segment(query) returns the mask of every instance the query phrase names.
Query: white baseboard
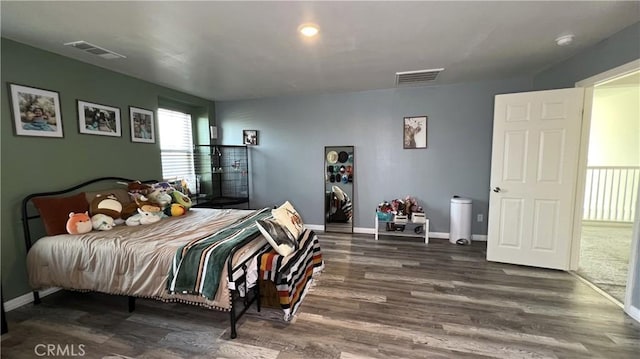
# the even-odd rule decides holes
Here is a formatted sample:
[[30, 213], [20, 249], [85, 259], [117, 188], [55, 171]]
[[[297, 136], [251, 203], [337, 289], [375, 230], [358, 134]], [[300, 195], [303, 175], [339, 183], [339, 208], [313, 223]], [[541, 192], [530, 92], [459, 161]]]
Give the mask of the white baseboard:
[[640, 308], [632, 306], [633, 305], [628, 305], [625, 309], [625, 311], [629, 316], [635, 320], [640, 323]]
[[367, 234], [375, 234], [375, 230], [374, 228], [358, 227], [354, 227], [354, 233]]
[[[445, 232], [430, 232], [429, 235], [430, 238], [443, 239], [449, 239], [449, 233]], [[487, 235], [473, 234], [472, 235], [472, 241], [487, 241]]]
[[325, 228], [324, 225], [306, 224], [304, 224], [304, 228], [305, 227], [312, 230], [317, 231], [324, 231]]
[[[3, 303], [6, 311], [7, 312], [33, 302], [33, 292], [28, 293], [20, 296], [7, 301]], [[40, 299], [61, 290], [61, 288], [53, 287], [55, 288], [49, 288], [45, 290], [39, 291]]]
[[[354, 227], [353, 229], [353, 233], [368, 234], [374, 234], [374, 229], [372, 228]], [[305, 227], [312, 230], [322, 232], [324, 232], [326, 226], [322, 225], [310, 224], [305, 224]]]
[[583, 220], [582, 222], [583, 226], [596, 227], [611, 227], [628, 228], [632, 228], [633, 226], [633, 222], [627, 222], [605, 221], [595, 221]]
[[440, 239], [449, 239], [449, 233], [443, 232], [429, 232], [429, 238]]
[[582, 282], [607, 299], [617, 306], [624, 310], [624, 305], [618, 300], [606, 292], [599, 288], [597, 286], [573, 271], [569, 271], [568, 273]]
[[[354, 233], [363, 234], [375, 234], [375, 228], [359, 227], [354, 227]], [[429, 232], [429, 238], [440, 239], [449, 239], [449, 233], [445, 232]], [[311, 229], [315, 231], [324, 231], [324, 225], [310, 224], [305, 224], [305, 228]], [[472, 241], [487, 241], [487, 235], [476, 234], [472, 234]]]

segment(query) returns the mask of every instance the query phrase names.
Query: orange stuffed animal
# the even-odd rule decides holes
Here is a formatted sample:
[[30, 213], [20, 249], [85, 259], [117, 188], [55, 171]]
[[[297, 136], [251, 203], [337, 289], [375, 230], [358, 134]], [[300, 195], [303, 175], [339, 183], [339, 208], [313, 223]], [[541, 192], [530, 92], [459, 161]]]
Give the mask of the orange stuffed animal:
[[90, 232], [92, 229], [92, 223], [90, 218], [88, 212], [80, 213], [76, 213], [72, 212], [69, 214], [69, 218], [66, 224], [66, 229], [68, 233], [73, 234], [81, 234]]

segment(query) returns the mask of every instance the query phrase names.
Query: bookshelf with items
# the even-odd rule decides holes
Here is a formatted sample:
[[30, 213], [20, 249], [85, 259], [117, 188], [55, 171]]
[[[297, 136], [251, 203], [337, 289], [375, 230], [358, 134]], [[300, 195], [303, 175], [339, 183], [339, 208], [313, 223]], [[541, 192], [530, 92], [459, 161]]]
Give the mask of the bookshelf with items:
[[379, 235], [410, 237], [418, 237], [424, 239], [425, 244], [429, 244], [429, 220], [424, 212], [423, 207], [418, 205], [418, 201], [413, 196], [407, 196], [402, 199], [396, 199], [390, 202], [385, 201], [379, 204], [376, 210], [375, 225], [375, 240], [379, 240]]
[[380, 235], [389, 236], [416, 237], [423, 238], [425, 243], [428, 244], [429, 240], [428, 234], [429, 230], [429, 219], [423, 216], [419, 217], [407, 218], [407, 216], [397, 216], [383, 217], [379, 216], [380, 212], [376, 212], [375, 225], [375, 240], [378, 240]]

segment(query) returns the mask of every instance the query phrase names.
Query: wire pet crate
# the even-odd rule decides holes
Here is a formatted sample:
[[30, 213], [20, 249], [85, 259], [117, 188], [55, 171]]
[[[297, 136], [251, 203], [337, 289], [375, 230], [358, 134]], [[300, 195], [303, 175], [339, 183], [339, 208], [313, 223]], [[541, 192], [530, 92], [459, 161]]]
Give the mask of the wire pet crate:
[[197, 146], [194, 161], [199, 182], [197, 206], [214, 208], [245, 203], [249, 204], [249, 167], [248, 148], [244, 146], [214, 145]]

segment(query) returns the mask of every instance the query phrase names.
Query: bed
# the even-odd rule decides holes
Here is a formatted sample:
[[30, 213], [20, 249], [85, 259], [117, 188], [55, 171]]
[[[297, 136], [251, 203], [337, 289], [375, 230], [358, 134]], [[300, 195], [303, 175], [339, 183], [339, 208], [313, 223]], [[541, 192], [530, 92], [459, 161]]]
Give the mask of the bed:
[[[263, 236], [255, 227], [256, 220], [270, 216], [270, 209], [252, 210], [213, 209], [193, 208], [182, 216], [165, 218], [156, 223], [133, 227], [117, 226], [108, 231], [93, 231], [88, 233], [72, 235], [68, 234], [48, 235], [32, 242], [31, 236], [33, 223], [43, 212], [39, 206], [37, 215], [32, 202], [77, 192], [96, 183], [130, 182], [131, 180], [118, 177], [105, 177], [86, 182], [60, 191], [31, 194], [24, 198], [22, 206], [22, 217], [27, 251], [27, 267], [36, 305], [40, 302], [38, 290], [53, 287], [79, 291], [95, 291], [109, 294], [129, 296], [129, 311], [135, 310], [135, 298], [151, 298], [163, 301], [180, 302], [230, 312], [231, 328], [231, 339], [237, 336], [236, 321], [255, 302], [260, 311], [260, 296], [257, 281], [260, 255], [271, 252], [272, 248]], [[302, 251], [313, 251], [313, 245], [303, 247]], [[234, 302], [244, 304], [239, 311]], [[196, 271], [186, 270], [192, 266]], [[61, 204], [55, 208], [65, 208]]]

